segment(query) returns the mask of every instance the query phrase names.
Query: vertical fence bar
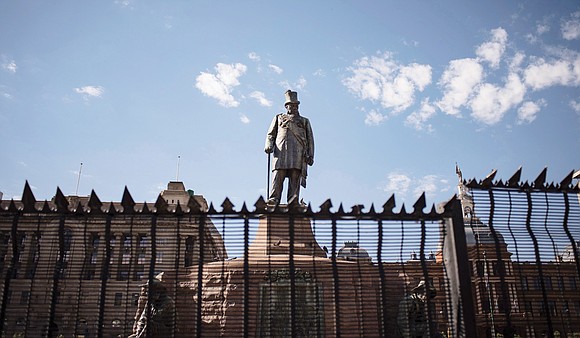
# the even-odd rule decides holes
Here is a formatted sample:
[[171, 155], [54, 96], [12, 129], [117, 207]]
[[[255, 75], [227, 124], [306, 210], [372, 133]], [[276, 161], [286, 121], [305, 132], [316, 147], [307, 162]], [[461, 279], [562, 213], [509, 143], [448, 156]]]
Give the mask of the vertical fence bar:
[[47, 335], [50, 337], [56, 336], [56, 332], [58, 332], [58, 328], [55, 326], [56, 306], [57, 302], [57, 298], [59, 294], [59, 281], [62, 276], [64, 261], [64, 233], [65, 217], [64, 213], [60, 215], [58, 229], [58, 258], [54, 268], [53, 275], [53, 281], [51, 293], [51, 299], [49, 316], [48, 331]]
[[573, 252], [575, 265], [577, 270], [577, 276], [580, 276], [580, 259], [577, 245], [575, 244], [577, 243], [570, 231], [568, 223], [569, 219], [570, 209], [570, 204], [569, 197], [567, 192], [563, 192], [564, 201], [565, 205], [565, 211], [563, 221], [563, 227], [567, 236], [570, 241]]
[[532, 199], [530, 191], [526, 191], [527, 203], [526, 228], [531, 239], [533, 243], [534, 250], [536, 261], [536, 265], [538, 269], [538, 276], [540, 283], [542, 294], [543, 303], [546, 310], [545, 310], [549, 337], [553, 337], [553, 332], [554, 332], [551, 318], [551, 314], [548, 308], [548, 300], [547, 293], [544, 280], [544, 275], [542, 265], [541, 258], [538, 241], [532, 228], [532, 212], [533, 206]]
[[290, 318], [291, 322], [290, 329], [290, 335], [294, 337], [296, 333], [296, 292], [295, 269], [294, 255], [295, 245], [294, 241], [295, 239], [295, 221], [294, 216], [292, 213], [289, 217], [289, 267], [290, 289]]
[[[434, 319], [434, 308], [432, 304], [433, 301], [430, 296], [431, 292], [431, 286], [427, 264], [425, 258], [426, 234], [426, 225], [425, 220], [422, 219], [420, 222], [421, 226], [420, 255], [420, 262], [423, 274], [423, 278], [425, 283], [425, 289], [427, 312], [427, 319], [429, 326], [428, 331], [428, 335], [433, 336], [437, 331], [435, 327], [436, 323]], [[425, 309], [422, 310], [425, 311]]]
[[[156, 234], [158, 218], [158, 214], [154, 214], [152, 215], [150, 231], [151, 237], [151, 254], [148, 273], [147, 300], [146, 305], [144, 311], [146, 311], [146, 329], [145, 327], [146, 336], [148, 337], [152, 335], [152, 327], [150, 324], [153, 306], [151, 302], [151, 298], [153, 282], [155, 276], [156, 254]], [[133, 248], [133, 237], [131, 243]], [[159, 212], [159, 209], [156, 211]]]
[[202, 328], [202, 318], [203, 286], [203, 275], [204, 253], [204, 231], [206, 219], [207, 216], [204, 214], [199, 215], [198, 239], [199, 243], [199, 254], [197, 267], [198, 271], [197, 278], [197, 293], [196, 316], [196, 337], [200, 338], [203, 337]]
[[[493, 190], [489, 190], [488, 192], [490, 203], [489, 220], [488, 225], [494, 241], [495, 249], [495, 253], [497, 261], [497, 266], [500, 279], [501, 295], [502, 308], [506, 311], [506, 328], [504, 335], [509, 338], [513, 337], [513, 327], [512, 327], [510, 299], [506, 281], [506, 271], [500, 247], [500, 238], [494, 226], [495, 208], [496, 207], [494, 194]], [[491, 303], [491, 296], [490, 301]]]
[[386, 325], [388, 321], [388, 318], [386, 310], [387, 308], [387, 299], [386, 288], [385, 273], [383, 264], [382, 260], [382, 256], [383, 236], [384, 236], [383, 229], [383, 223], [382, 219], [378, 219], [378, 233], [377, 256], [377, 261], [379, 273], [380, 281], [380, 287], [381, 321], [380, 325], [381, 331], [381, 336], [386, 336]]
[[337, 338], [341, 338], [340, 312], [340, 302], [339, 281], [339, 277], [337, 263], [337, 224], [336, 215], [332, 214], [332, 225], [331, 229], [332, 233], [332, 252], [331, 257], [333, 280], [334, 295], [335, 323], [336, 323], [335, 332]]
[[12, 223], [11, 230], [12, 256], [10, 264], [6, 272], [2, 297], [2, 302], [0, 306], [0, 332], [4, 332], [5, 328], [4, 328], [6, 312], [6, 308], [8, 301], [8, 297], [10, 289], [11, 281], [13, 277], [14, 273], [14, 269], [19, 259], [18, 255], [17, 232], [18, 225], [19, 219], [19, 214], [15, 213], [13, 217]]
[[105, 230], [105, 257], [102, 268], [101, 277], [100, 295], [99, 302], [99, 313], [98, 318], [97, 337], [103, 337], [104, 318], [104, 314], [106, 306], [106, 299], [107, 283], [109, 279], [109, 275], [111, 256], [111, 245], [110, 247], [111, 235], [112, 210], [114, 207], [111, 203], [109, 212], [106, 217]]
[[249, 337], [249, 288], [250, 284], [249, 259], [249, 219], [246, 215], [244, 218], [244, 249], [243, 280], [244, 284], [243, 295], [243, 334], [244, 338]]
[[445, 220], [445, 224], [447, 228], [447, 234], [444, 245], [444, 263], [449, 274], [449, 284], [451, 292], [450, 296], [451, 304], [451, 316], [452, 322], [449, 324], [454, 326], [454, 331], [457, 337], [477, 337], [475, 310], [472, 291], [470, 273], [469, 271], [470, 267], [467, 255], [467, 248], [465, 230], [461, 202], [454, 197], [445, 207], [451, 211], [451, 217]]

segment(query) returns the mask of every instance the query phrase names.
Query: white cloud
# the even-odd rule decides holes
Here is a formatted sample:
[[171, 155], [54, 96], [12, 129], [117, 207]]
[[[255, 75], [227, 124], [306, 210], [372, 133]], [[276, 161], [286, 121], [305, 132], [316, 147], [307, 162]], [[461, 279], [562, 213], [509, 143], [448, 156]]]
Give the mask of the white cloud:
[[253, 61], [259, 61], [261, 60], [260, 56], [256, 53], [255, 52], [251, 52], [248, 54], [248, 58], [252, 60]]
[[518, 124], [529, 123], [533, 122], [536, 118], [538, 112], [540, 111], [541, 107], [545, 106], [546, 104], [545, 100], [541, 99], [536, 102], [527, 101], [522, 104], [518, 110], [517, 122]]
[[250, 119], [244, 114], [240, 114], [240, 121], [244, 124], [248, 124], [250, 123]]
[[18, 67], [17, 66], [14, 60], [7, 60], [2, 63], [2, 69], [10, 73], [16, 73]]
[[572, 86], [576, 86], [580, 84], [580, 55], [576, 55], [574, 59], [561, 59], [548, 62], [541, 58], [527, 67], [524, 71], [524, 78], [526, 85], [535, 90], [537, 90], [556, 85]]
[[435, 103], [440, 110], [450, 115], [459, 115], [459, 108], [466, 104], [472, 95], [475, 87], [483, 80], [483, 67], [474, 59], [468, 58], [451, 61], [445, 70], [438, 84], [443, 88], [444, 94], [442, 99]]
[[388, 180], [386, 184], [383, 189], [386, 193], [393, 193], [402, 195], [406, 195], [408, 191], [411, 184], [411, 178], [404, 174], [393, 172], [389, 173], [387, 178]]
[[580, 102], [573, 100], [569, 102], [570, 106], [575, 112], [580, 114]]
[[216, 74], [214, 74], [203, 72], [196, 78], [196, 87], [205, 95], [217, 99], [220, 105], [227, 107], [235, 107], [239, 106], [239, 102], [235, 99], [231, 93], [232, 89], [240, 84], [238, 78], [246, 72], [247, 68], [243, 63], [228, 64], [218, 63], [214, 69], [216, 70]]
[[343, 80], [343, 84], [353, 93], [363, 100], [369, 100], [373, 102], [378, 102], [382, 107], [393, 110], [393, 113], [398, 113], [406, 109], [414, 103], [416, 91], [423, 91], [426, 86], [431, 83], [431, 79], [432, 73], [431, 66], [414, 63], [407, 65], [401, 65], [394, 60], [392, 53], [385, 52], [376, 56], [361, 58], [355, 61], [353, 66], [348, 69], [354, 74]]
[[550, 28], [550, 26], [546, 23], [538, 23], [536, 27], [536, 33], [539, 35], [541, 35], [545, 33], [549, 32]]
[[378, 125], [387, 120], [387, 115], [384, 115], [380, 113], [373, 109], [373, 110], [367, 113], [365, 120], [365, 124], [370, 126], [374, 126]]
[[82, 95], [85, 100], [87, 100], [91, 98], [101, 98], [104, 93], [104, 88], [100, 86], [84, 86], [82, 87], [74, 88], [75, 92]]
[[302, 75], [297, 81], [292, 84], [288, 81], [283, 81], [279, 82], [279, 84], [282, 88], [289, 89], [301, 90], [305, 88], [307, 84], [307, 81]]
[[122, 7], [128, 7], [132, 9], [133, 7], [132, 5], [134, 1], [132, 0], [115, 0], [114, 3]]
[[283, 73], [283, 69], [280, 67], [273, 64], [269, 64], [268, 67], [273, 71], [278, 74], [279, 74]]
[[251, 93], [250, 92], [250, 97], [251, 97], [257, 100], [260, 105], [268, 107], [271, 107], [273, 103], [271, 101], [266, 98], [264, 93], [259, 91], [255, 91]]
[[298, 80], [296, 84], [296, 88], [301, 90], [305, 88], [307, 84], [307, 81], [302, 75]]
[[508, 34], [503, 28], [496, 28], [491, 31], [492, 35], [491, 41], [486, 42], [480, 45], [476, 50], [476, 54], [481, 60], [489, 62], [493, 68], [497, 68], [504, 52], [505, 52]]
[[394, 193], [399, 196], [404, 200], [408, 191], [412, 188], [413, 197], [417, 198], [424, 192], [429, 199], [435, 197], [438, 192], [444, 192], [449, 190], [449, 184], [448, 180], [444, 179], [437, 175], [432, 174], [417, 178], [410, 177], [404, 174], [397, 172], [390, 172], [387, 177], [387, 182], [383, 188], [384, 191], [388, 193]]
[[[419, 179], [414, 182], [415, 186], [413, 193], [415, 198], [419, 197], [424, 191], [427, 198], [431, 198], [435, 197], [437, 193], [448, 189], [447, 185], [448, 181], [444, 179], [439, 178], [439, 176], [435, 175], [426, 175]], [[445, 187], [441, 187], [442, 184]]]
[[522, 102], [526, 91], [527, 90], [517, 74], [512, 73], [508, 77], [507, 81], [504, 87], [500, 87], [487, 83], [480, 86], [475, 97], [471, 100], [472, 117], [479, 121], [490, 125], [495, 124], [501, 120], [507, 111]]
[[434, 106], [430, 103], [428, 98], [422, 101], [419, 110], [414, 112], [406, 117], [405, 124], [410, 126], [420, 131], [425, 130], [429, 132], [433, 132], [433, 128], [431, 124], [425, 123], [436, 114], [436, 110]]
[[574, 40], [580, 38], [580, 11], [577, 11], [571, 14], [571, 18], [562, 22], [561, 29], [562, 33], [562, 37], [567, 40]]
[[322, 69], [317, 69], [312, 75], [321, 77], [325, 77], [326, 76], [326, 72]]

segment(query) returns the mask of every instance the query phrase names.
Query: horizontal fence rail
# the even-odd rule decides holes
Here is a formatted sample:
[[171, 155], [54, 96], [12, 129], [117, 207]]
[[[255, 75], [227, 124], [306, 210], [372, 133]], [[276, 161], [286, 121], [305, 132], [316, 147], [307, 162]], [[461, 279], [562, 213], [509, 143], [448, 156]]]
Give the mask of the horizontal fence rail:
[[348, 211], [327, 201], [315, 211], [310, 205], [268, 205], [261, 197], [250, 209], [244, 204], [238, 209], [227, 199], [217, 209], [192, 197], [186, 205], [169, 203], [160, 196], [154, 204], [136, 203], [126, 188], [120, 202], [102, 203], [94, 191], [84, 200], [64, 196], [59, 188], [52, 201], [37, 202], [27, 182], [21, 200], [0, 202], [0, 330], [5, 337], [126, 337], [141, 333], [140, 337], [417, 337], [438, 337], [539, 336], [543, 334], [580, 335], [580, 316], [578, 248], [580, 236], [578, 189], [565, 181], [558, 186], [515, 184], [517, 176], [507, 183], [493, 181], [493, 176], [482, 181], [463, 182], [468, 195], [455, 197], [444, 205], [427, 208], [423, 194], [408, 212], [404, 205], [396, 209], [394, 195], [380, 208], [355, 205]]

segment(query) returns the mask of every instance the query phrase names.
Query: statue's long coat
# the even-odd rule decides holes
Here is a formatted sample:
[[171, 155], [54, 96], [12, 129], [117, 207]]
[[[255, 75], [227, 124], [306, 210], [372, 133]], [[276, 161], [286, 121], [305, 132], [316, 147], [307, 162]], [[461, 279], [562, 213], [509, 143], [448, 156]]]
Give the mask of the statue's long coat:
[[268, 131], [266, 141], [266, 148], [273, 148], [273, 157], [274, 157], [272, 170], [283, 169], [297, 169], [302, 170], [302, 180], [301, 184], [305, 187], [306, 171], [306, 159], [309, 157], [314, 158], [314, 142], [313, 135], [310, 123], [308, 119], [297, 114], [278, 114], [273, 120]]

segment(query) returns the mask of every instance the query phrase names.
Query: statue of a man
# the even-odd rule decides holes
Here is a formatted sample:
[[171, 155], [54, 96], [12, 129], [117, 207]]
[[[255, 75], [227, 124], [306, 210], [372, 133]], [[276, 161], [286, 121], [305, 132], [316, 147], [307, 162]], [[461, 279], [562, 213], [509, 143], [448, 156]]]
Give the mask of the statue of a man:
[[314, 161], [314, 142], [313, 135], [310, 123], [308, 119], [300, 115], [298, 109], [300, 103], [297, 98], [297, 93], [289, 90], [284, 93], [286, 99], [285, 106], [288, 111], [284, 114], [278, 114], [273, 120], [268, 131], [265, 144], [265, 152], [269, 154], [272, 153], [274, 158], [272, 169], [273, 173], [272, 186], [269, 195], [269, 204], [277, 204], [280, 202], [284, 179], [288, 177], [289, 181], [287, 195], [287, 203], [298, 202], [300, 186], [306, 187], [307, 165], [312, 165]]
[[175, 313], [174, 301], [168, 296], [167, 290], [162, 281], [163, 272], [161, 273], [145, 284], [141, 285], [141, 293], [138, 304], [138, 308], [135, 319], [135, 323], [133, 327], [133, 334], [128, 337], [130, 338], [160, 337], [171, 337]]
[[432, 284], [421, 280], [417, 286], [413, 288], [409, 294], [399, 303], [399, 311], [397, 320], [400, 334], [405, 338], [419, 338], [430, 337], [429, 333], [430, 329], [428, 319], [427, 297], [433, 299], [436, 295], [436, 291]]

